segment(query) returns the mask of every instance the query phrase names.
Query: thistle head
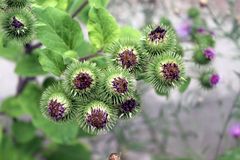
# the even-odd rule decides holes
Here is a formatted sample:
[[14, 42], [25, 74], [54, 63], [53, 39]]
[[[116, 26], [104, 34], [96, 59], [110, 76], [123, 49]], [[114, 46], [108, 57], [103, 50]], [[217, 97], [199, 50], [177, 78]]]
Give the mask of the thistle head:
[[97, 134], [100, 132], [104, 132], [110, 130], [115, 124], [117, 120], [117, 113], [116, 109], [113, 108], [115, 107], [110, 106], [103, 102], [99, 101], [94, 101], [80, 108], [79, 112], [78, 121], [81, 128], [85, 131], [93, 134]]
[[171, 63], [166, 63], [162, 65], [162, 69], [161, 71], [165, 80], [170, 81], [179, 80], [180, 76], [180, 72], [178, 64], [177, 64], [173, 62], [169, 62]]
[[135, 95], [132, 95], [125, 99], [122, 103], [118, 105], [119, 111], [119, 117], [122, 118], [131, 118], [137, 114], [140, 110], [139, 96], [137, 94], [133, 94]]
[[111, 153], [108, 159], [109, 160], [121, 160], [120, 155], [116, 153]]
[[212, 48], [206, 48], [203, 53], [205, 57], [206, 58], [210, 60], [213, 60], [215, 57], [216, 53], [214, 49]]
[[166, 26], [161, 25], [157, 26], [150, 26], [145, 29], [143, 41], [143, 46], [146, 51], [151, 55], [149, 56], [155, 56], [163, 54], [167, 52], [170, 52], [174, 50], [174, 46], [176, 45], [176, 37], [175, 33], [171, 27], [170, 26]]
[[200, 65], [205, 65], [210, 63], [215, 57], [216, 53], [214, 49], [209, 47], [205, 49], [203, 49], [203, 50], [199, 48], [197, 49], [196, 50], [193, 56], [193, 58], [194, 62]]
[[175, 54], [167, 54], [165, 55], [156, 57], [149, 65], [147, 69], [146, 77], [146, 81], [153, 85], [157, 93], [165, 93], [167, 94], [170, 90], [171, 89], [182, 84], [184, 80], [184, 69], [182, 59], [181, 57]]
[[74, 105], [72, 100], [66, 95], [62, 88], [61, 84], [55, 84], [50, 86], [44, 91], [44, 92], [42, 95], [40, 104], [43, 115], [47, 118], [55, 122], [62, 122], [73, 118], [74, 117], [75, 105]]
[[108, 47], [107, 52], [115, 65], [119, 66], [122, 68], [127, 70], [132, 73], [136, 74], [142, 71], [144, 60], [145, 54], [145, 50], [141, 48], [138, 42], [132, 39], [121, 39], [115, 42], [114, 42]]
[[203, 87], [207, 89], [210, 89], [214, 87], [218, 84], [220, 80], [220, 76], [216, 73], [213, 71], [208, 71], [203, 73], [202, 73], [200, 77], [200, 82]]
[[8, 8], [23, 8], [27, 6], [29, 4], [29, 0], [4, 0], [4, 1]]
[[7, 38], [12, 39], [18, 40], [22, 42], [28, 42], [33, 37], [34, 29], [34, 18], [33, 18], [31, 13], [25, 10], [8, 10], [3, 17], [2, 24], [2, 28]]
[[230, 129], [229, 134], [234, 138], [239, 139], [240, 137], [240, 125], [238, 124], [233, 125]]
[[122, 94], [126, 93], [128, 90], [128, 82], [125, 78], [117, 77], [115, 78], [113, 78], [112, 83], [112, 87], [117, 93]]
[[167, 30], [164, 28], [160, 26], [158, 26], [148, 34], [148, 37], [151, 42], [159, 43], [164, 40], [165, 36], [166, 36]]
[[136, 81], [134, 77], [126, 70], [119, 68], [108, 68], [110, 69], [106, 70], [104, 75], [102, 76], [99, 91], [100, 96], [104, 99], [109, 103], [114, 105], [117, 104], [121, 103], [124, 99], [125, 98], [136, 90]]
[[65, 72], [64, 71], [64, 76], [63, 87], [66, 92], [67, 93], [71, 96], [76, 96], [76, 95], [81, 98], [80, 99], [84, 100], [88, 99], [93, 95], [92, 92], [97, 88], [98, 78], [98, 70], [95, 64], [94, 63], [84, 62], [75, 62], [68, 66]]
[[130, 49], [127, 49], [125, 50], [119, 54], [119, 61], [121, 64], [123, 68], [127, 68], [128, 69], [136, 66], [137, 64], [137, 57], [134, 53], [133, 51], [134, 51], [133, 49], [129, 50]]

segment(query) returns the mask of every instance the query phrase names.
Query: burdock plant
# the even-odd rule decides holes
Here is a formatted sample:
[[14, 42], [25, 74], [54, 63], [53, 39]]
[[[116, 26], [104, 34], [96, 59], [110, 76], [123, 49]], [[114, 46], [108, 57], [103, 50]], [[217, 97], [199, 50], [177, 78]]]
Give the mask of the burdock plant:
[[23, 42], [27, 42], [32, 39], [34, 32], [34, 18], [30, 12], [26, 10], [17, 10], [13, 9], [15, 10], [7, 10], [3, 16], [2, 19], [2, 28], [5, 34], [6, 38], [10, 39], [11, 40], [17, 40]]
[[157, 26], [149, 26], [145, 29], [144, 34], [143, 41], [142, 39], [143, 46], [148, 52], [150, 55], [151, 56], [163, 55], [164, 53], [173, 51], [175, 49], [176, 41], [176, 36], [172, 28], [161, 25]]
[[60, 83], [59, 83], [51, 86], [46, 89], [43, 94], [40, 102], [41, 110], [44, 116], [52, 121], [57, 122], [62, 122], [70, 120], [74, 117], [76, 111], [77, 106], [73, 100], [68, 96], [65, 93]]
[[153, 85], [157, 93], [167, 93], [173, 88], [178, 86], [182, 84], [185, 79], [184, 78], [184, 73], [185, 73], [182, 60], [180, 56], [173, 54], [166, 54], [162, 56], [158, 56], [154, 58], [153, 62], [149, 64], [146, 74], [146, 81]]

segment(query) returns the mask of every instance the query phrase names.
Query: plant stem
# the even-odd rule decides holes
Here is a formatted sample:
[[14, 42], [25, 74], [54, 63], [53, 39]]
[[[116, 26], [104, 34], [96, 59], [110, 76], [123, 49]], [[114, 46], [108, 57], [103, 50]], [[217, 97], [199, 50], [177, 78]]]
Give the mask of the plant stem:
[[24, 77], [19, 77], [17, 88], [16, 95], [17, 95], [21, 94], [25, 87], [28, 83], [29, 82], [35, 80], [35, 77], [30, 77], [22, 78]]
[[85, 7], [86, 5], [87, 7], [88, 1], [89, 0], [84, 0], [83, 2], [76, 11], [72, 14], [72, 18], [76, 17]]
[[239, 92], [236, 97], [232, 106], [231, 107], [227, 116], [227, 118], [224, 124], [221, 132], [219, 136], [219, 141], [218, 141], [215, 155], [214, 159], [217, 159], [218, 155], [219, 154], [221, 145], [224, 138], [225, 133], [229, 123], [232, 117], [232, 114], [234, 110], [239, 99], [240, 93], [240, 92]]

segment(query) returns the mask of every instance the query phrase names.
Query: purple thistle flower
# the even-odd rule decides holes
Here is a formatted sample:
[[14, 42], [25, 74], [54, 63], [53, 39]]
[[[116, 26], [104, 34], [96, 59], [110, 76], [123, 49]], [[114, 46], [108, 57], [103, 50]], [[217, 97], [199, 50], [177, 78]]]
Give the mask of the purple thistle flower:
[[190, 32], [191, 34], [192, 28], [192, 23], [191, 25], [190, 21], [186, 21], [182, 23], [176, 30], [179, 37], [184, 38], [188, 36], [189, 36]]
[[206, 58], [210, 60], [213, 60], [215, 57], [216, 53], [214, 49], [212, 48], [209, 48], [205, 49], [203, 53]]
[[210, 82], [212, 86], [214, 86], [218, 84], [220, 79], [220, 76], [217, 74], [212, 74], [212, 76], [210, 78]]
[[63, 118], [64, 116], [65, 111], [64, 104], [59, 103], [56, 99], [55, 100], [51, 100], [48, 105], [48, 113], [53, 119], [57, 121]]
[[117, 77], [118, 78], [114, 78], [113, 82], [112, 80], [112, 85], [116, 92], [121, 93], [126, 93], [128, 90], [128, 81], [127, 80], [123, 78]]
[[229, 132], [232, 137], [236, 138], [240, 138], [240, 124], [236, 124], [234, 125], [230, 128], [230, 132]]
[[19, 28], [24, 27], [24, 24], [18, 20], [17, 21], [16, 17], [13, 17], [13, 20], [11, 24], [15, 29], [21, 29]]
[[108, 120], [108, 114], [107, 112], [102, 110], [98, 108], [99, 109], [93, 109], [92, 108], [91, 113], [88, 113], [86, 119], [87, 123], [92, 126], [98, 129], [105, 128], [107, 124]]

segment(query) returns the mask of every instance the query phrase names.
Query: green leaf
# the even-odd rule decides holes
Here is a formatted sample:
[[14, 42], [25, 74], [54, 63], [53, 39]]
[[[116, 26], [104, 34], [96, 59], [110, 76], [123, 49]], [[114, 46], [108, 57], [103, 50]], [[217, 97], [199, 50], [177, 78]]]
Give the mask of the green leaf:
[[26, 55], [21, 55], [21, 57], [17, 62], [15, 70], [18, 75], [26, 77], [32, 77], [40, 75], [47, 73], [43, 71], [41, 66], [39, 62], [38, 61], [38, 55], [36, 54], [27, 55], [25, 54]]
[[129, 26], [124, 26], [126, 27], [122, 27], [120, 30], [120, 33], [119, 38], [127, 38], [125, 37], [135, 39], [137, 40], [140, 40], [141, 36], [141, 32], [138, 30]]
[[40, 5], [45, 8], [48, 7], [54, 7], [64, 10], [66, 9], [68, 5], [68, 1], [66, 0], [37, 0], [33, 1], [37, 3], [36, 4]]
[[78, 48], [81, 43], [83, 39], [83, 37], [81, 29], [78, 23], [74, 20], [65, 12], [55, 8], [49, 7], [43, 10], [38, 8], [34, 8], [34, 12], [37, 18], [40, 23], [38, 25], [36, 30], [37, 34], [37, 38], [49, 49], [56, 52], [61, 53], [63, 53], [69, 50], [74, 50]]
[[1, 107], [1, 111], [12, 117], [15, 117], [16, 118], [26, 113], [21, 107], [20, 105], [17, 97], [9, 97], [5, 99], [2, 103]]
[[179, 91], [182, 93], [184, 93], [186, 91], [190, 84], [191, 80], [191, 78], [189, 77], [187, 78], [186, 79], [183, 84], [179, 87]]
[[57, 147], [45, 157], [47, 157], [47, 159], [56, 160], [68, 160], [66, 159], [73, 160], [91, 160], [91, 153], [90, 151], [85, 145], [81, 144], [77, 144], [73, 145], [61, 145]]
[[220, 157], [219, 156], [218, 160], [239, 160], [240, 158], [240, 148], [235, 148], [235, 149], [227, 151]]
[[99, 8], [103, 8], [106, 7], [109, 2], [109, 0], [89, 0], [89, 3], [91, 7]]
[[21, 95], [19, 96], [19, 100], [21, 104], [21, 106], [25, 111], [31, 115], [33, 124], [36, 128], [38, 128], [50, 139], [54, 142], [57, 143], [71, 144], [71, 143], [75, 142], [77, 136], [78, 130], [78, 125], [74, 123], [62, 124], [56, 124], [44, 118], [40, 110], [40, 105], [39, 105], [42, 92], [42, 90], [37, 85], [33, 83], [29, 83], [25, 88]]
[[35, 134], [35, 130], [34, 126], [30, 123], [20, 122], [21, 121], [17, 121], [13, 123], [12, 128], [13, 133], [15, 138], [17, 142], [21, 143], [25, 143], [28, 142], [34, 138]]
[[64, 51], [63, 57], [64, 61], [64, 65], [65, 63], [66, 65], [71, 63], [72, 61], [76, 60], [78, 55], [77, 52], [70, 50], [65, 52]]
[[118, 39], [119, 32], [119, 28], [115, 19], [110, 14], [106, 9], [100, 8], [91, 8], [90, 12], [89, 13], [89, 20], [87, 26], [90, 40], [94, 47], [96, 47], [98, 50], [103, 49], [110, 43], [117, 39]]
[[18, 148], [14, 145], [12, 139], [9, 139], [11, 138], [6, 136], [8, 135], [4, 135], [2, 141], [2, 143], [0, 143], [0, 159], [3, 160], [33, 160], [32, 156], [29, 154], [25, 152], [24, 152]]
[[63, 57], [55, 52], [48, 50], [41, 50], [41, 53], [39, 55], [39, 61], [42, 66], [42, 68], [43, 70], [54, 74], [55, 75], [60, 76], [65, 69], [66, 66], [65, 66]]
[[79, 59], [80, 58], [87, 56], [91, 54], [95, 54], [97, 51], [91, 44], [85, 41], [83, 41], [79, 47], [77, 51]]

